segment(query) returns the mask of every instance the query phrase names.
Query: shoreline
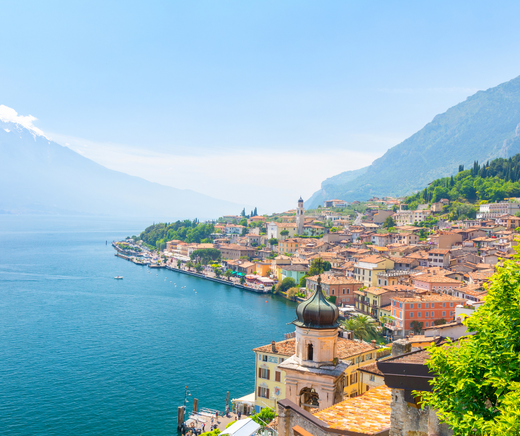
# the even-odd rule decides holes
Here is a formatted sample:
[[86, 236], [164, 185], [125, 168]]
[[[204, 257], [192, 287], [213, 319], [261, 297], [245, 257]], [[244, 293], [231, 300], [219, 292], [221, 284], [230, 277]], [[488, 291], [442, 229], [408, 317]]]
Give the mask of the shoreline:
[[[269, 294], [269, 292], [263, 291], [242, 285], [228, 280], [210, 277], [206, 276], [206, 275], [191, 271], [189, 271], [171, 266], [166, 265], [148, 264], [148, 268], [161, 269], [167, 269], [175, 272], [184, 274], [219, 283], [240, 289], [252, 292], [258, 294]], [[115, 256], [131, 262], [137, 265], [142, 266], [146, 266], [146, 263], [135, 262], [133, 258], [120, 253], [116, 251]]]

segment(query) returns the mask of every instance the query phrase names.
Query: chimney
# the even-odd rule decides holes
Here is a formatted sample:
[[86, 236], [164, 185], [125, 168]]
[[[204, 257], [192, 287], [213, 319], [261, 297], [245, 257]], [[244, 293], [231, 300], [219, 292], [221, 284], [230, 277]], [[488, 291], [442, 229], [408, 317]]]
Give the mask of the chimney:
[[371, 342], [372, 346], [376, 347], [376, 340], [371, 340]]
[[395, 357], [406, 353], [411, 352], [411, 342], [405, 339], [399, 339], [401, 340], [397, 340], [392, 343], [392, 357]]
[[276, 346], [276, 342], [274, 340], [271, 342], [272, 352], [275, 353], [277, 352]]

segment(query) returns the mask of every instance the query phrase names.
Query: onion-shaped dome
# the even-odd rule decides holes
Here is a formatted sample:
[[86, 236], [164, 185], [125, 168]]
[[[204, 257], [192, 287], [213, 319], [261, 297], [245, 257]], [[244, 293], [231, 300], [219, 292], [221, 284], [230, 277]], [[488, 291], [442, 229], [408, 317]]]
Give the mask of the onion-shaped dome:
[[321, 277], [318, 277], [318, 285], [316, 290], [312, 297], [305, 301], [299, 304], [296, 310], [297, 318], [293, 323], [295, 325], [301, 327], [306, 327], [316, 329], [327, 329], [339, 327], [338, 321], [339, 311], [336, 305], [324, 298], [321, 286]]

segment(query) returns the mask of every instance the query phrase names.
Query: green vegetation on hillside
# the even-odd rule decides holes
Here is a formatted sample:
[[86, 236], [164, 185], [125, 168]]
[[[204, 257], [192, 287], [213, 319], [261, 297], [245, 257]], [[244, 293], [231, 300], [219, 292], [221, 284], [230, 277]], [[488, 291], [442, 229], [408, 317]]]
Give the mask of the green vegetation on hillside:
[[476, 210], [475, 204], [502, 201], [507, 198], [520, 197], [520, 153], [508, 159], [496, 159], [481, 166], [478, 162], [474, 162], [473, 167], [465, 171], [463, 165], [459, 166], [459, 173], [455, 176], [447, 177], [435, 180], [426, 188], [406, 198], [405, 202], [411, 210], [417, 208], [418, 204], [427, 203], [434, 203], [444, 199], [450, 200], [450, 205], [446, 207], [446, 212], [450, 212], [450, 218], [455, 219], [474, 217]]
[[201, 224], [196, 219], [192, 221], [188, 220], [180, 221], [173, 223], [160, 223], [147, 227], [140, 235], [140, 239], [149, 246], [155, 247], [163, 250], [166, 246], [166, 242], [173, 240], [178, 240], [189, 243], [211, 243], [210, 235], [214, 232], [214, 224]]

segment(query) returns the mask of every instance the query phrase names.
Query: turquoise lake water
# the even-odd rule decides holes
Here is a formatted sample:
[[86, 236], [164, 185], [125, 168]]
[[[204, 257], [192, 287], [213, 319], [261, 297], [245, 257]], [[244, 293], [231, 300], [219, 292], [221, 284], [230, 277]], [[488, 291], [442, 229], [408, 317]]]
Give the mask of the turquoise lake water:
[[[295, 319], [295, 304], [277, 297], [263, 296], [166, 270], [151, 270], [115, 257], [110, 241], [141, 232], [151, 221], [108, 218], [21, 216], [0, 215], [0, 435], [176, 435], [176, 413], [183, 400], [185, 384], [202, 407], [224, 409], [226, 392], [230, 390], [230, 398], [237, 398], [254, 391], [254, 347], [283, 339], [283, 334], [295, 330], [287, 323]], [[125, 280], [113, 280], [116, 275], [123, 275]]]

